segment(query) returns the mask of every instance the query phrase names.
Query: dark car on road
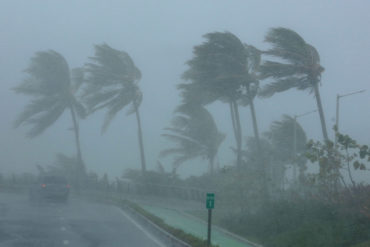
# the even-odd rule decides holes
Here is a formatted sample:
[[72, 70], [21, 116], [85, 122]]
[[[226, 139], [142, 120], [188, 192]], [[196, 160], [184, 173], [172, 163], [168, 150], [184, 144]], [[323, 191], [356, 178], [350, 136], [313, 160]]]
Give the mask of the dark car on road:
[[66, 178], [62, 176], [50, 175], [45, 176], [40, 176], [38, 180], [30, 189], [30, 200], [55, 200], [64, 202], [68, 200], [70, 190], [70, 186], [68, 183]]

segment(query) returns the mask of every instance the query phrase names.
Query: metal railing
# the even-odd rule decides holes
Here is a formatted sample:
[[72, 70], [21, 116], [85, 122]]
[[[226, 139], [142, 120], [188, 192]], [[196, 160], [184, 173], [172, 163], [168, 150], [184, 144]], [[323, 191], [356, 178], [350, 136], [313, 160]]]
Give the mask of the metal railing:
[[150, 183], [145, 183], [125, 182], [115, 186], [118, 193], [127, 194], [146, 195], [166, 197], [173, 198], [188, 200], [199, 201], [197, 202], [203, 201], [208, 191], [190, 187], [182, 186], [175, 186], [165, 185]]

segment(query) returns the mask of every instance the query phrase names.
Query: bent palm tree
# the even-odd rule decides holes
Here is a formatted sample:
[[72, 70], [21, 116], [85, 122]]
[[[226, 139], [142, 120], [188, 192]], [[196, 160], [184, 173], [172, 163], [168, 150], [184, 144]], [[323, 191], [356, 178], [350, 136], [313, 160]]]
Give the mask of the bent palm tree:
[[168, 132], [161, 135], [177, 144], [177, 147], [164, 150], [159, 154], [163, 157], [170, 156], [175, 156], [173, 164], [175, 170], [183, 163], [188, 160], [200, 157], [208, 159], [210, 172], [213, 173], [214, 167], [214, 160], [220, 145], [225, 138], [225, 135], [219, 132], [211, 114], [203, 107], [199, 105], [185, 104], [178, 107], [176, 111], [177, 115], [172, 122], [172, 127], [164, 129]]
[[107, 111], [102, 129], [104, 132], [117, 113], [126, 107], [129, 107], [127, 115], [135, 113], [138, 127], [138, 134], [141, 162], [142, 173], [146, 171], [146, 166], [143, 140], [141, 122], [139, 111], [139, 107], [142, 101], [142, 95], [138, 83], [141, 78], [141, 72], [135, 65], [128, 53], [114, 49], [107, 45], [95, 45], [95, 56], [90, 58], [91, 62], [86, 64], [86, 70], [88, 73], [86, 80], [86, 88], [83, 96], [90, 112], [102, 109], [106, 109]]
[[25, 94], [32, 97], [32, 100], [14, 122], [15, 127], [22, 125], [30, 125], [31, 128], [26, 135], [31, 138], [35, 137], [41, 134], [49, 127], [57, 121], [66, 110], [70, 111], [73, 124], [73, 129], [75, 136], [78, 163], [80, 167], [80, 172], [85, 172], [81, 151], [79, 135], [79, 126], [77, 117], [85, 117], [85, 110], [83, 106], [76, 98], [76, 93], [82, 81], [82, 73], [81, 69], [76, 69], [71, 72], [65, 59], [62, 55], [52, 50], [37, 52], [33, 58], [32, 56], [30, 66], [25, 70], [28, 76], [20, 85], [14, 88], [15, 93]]
[[265, 41], [271, 43], [273, 47], [269, 50], [265, 52], [268, 55], [281, 59], [281, 62], [273, 61], [265, 61], [260, 68], [262, 79], [270, 78], [274, 81], [266, 85], [260, 92], [260, 96], [265, 97], [271, 97], [273, 94], [295, 88], [299, 90], [309, 90], [310, 93], [314, 93], [320, 118], [323, 136], [325, 140], [329, 140], [328, 138], [324, 114], [319, 91], [319, 84], [321, 80], [321, 73], [325, 70], [320, 64], [320, 58], [316, 49], [311, 45], [305, 42], [304, 39], [295, 32], [289, 29], [283, 28], [274, 28], [270, 30], [266, 36]]
[[270, 140], [273, 146], [276, 151], [275, 154], [276, 160], [286, 163], [288, 162], [293, 163], [293, 179], [296, 179], [296, 168], [298, 165], [300, 173], [300, 177], [302, 177], [305, 166], [306, 160], [304, 156], [307, 149], [307, 139], [306, 134], [304, 130], [300, 124], [296, 120], [296, 119], [288, 115], [283, 115], [282, 120], [278, 121], [275, 121], [271, 124], [270, 129], [266, 134]]
[[242, 42], [234, 34], [227, 32], [216, 32], [203, 35], [208, 40], [200, 45], [194, 47], [193, 51], [194, 57], [187, 62], [189, 69], [183, 73], [183, 78], [191, 83], [182, 83], [177, 87], [182, 91], [182, 95], [185, 103], [194, 102], [206, 105], [218, 100], [225, 103], [229, 104], [233, 129], [235, 137], [237, 149], [237, 166], [241, 167], [242, 132], [239, 115], [238, 102], [242, 95], [241, 88], [245, 82], [245, 78], [247, 65], [246, 51]]
[[258, 74], [259, 68], [261, 61], [261, 51], [253, 46], [249, 45], [245, 45], [245, 49], [247, 58], [247, 60], [244, 83], [243, 82], [243, 87], [245, 90], [239, 103], [244, 106], [249, 105], [251, 112], [251, 116], [253, 125], [254, 135], [258, 149], [259, 143], [259, 134], [256, 113], [254, 103], [254, 99], [257, 94], [257, 90], [259, 86], [259, 81]]

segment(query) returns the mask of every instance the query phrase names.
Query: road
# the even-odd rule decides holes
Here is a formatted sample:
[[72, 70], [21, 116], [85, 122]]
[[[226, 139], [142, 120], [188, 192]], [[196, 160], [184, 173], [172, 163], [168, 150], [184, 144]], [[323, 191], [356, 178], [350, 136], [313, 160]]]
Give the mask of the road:
[[61, 246], [92, 247], [122, 247], [126, 246], [133, 247], [165, 247], [155, 237], [146, 231], [135, 222], [125, 213], [116, 207], [102, 204], [88, 202], [81, 200], [71, 198], [68, 203], [45, 202], [31, 203], [25, 195], [19, 195], [0, 193], [0, 247], [57, 247]]

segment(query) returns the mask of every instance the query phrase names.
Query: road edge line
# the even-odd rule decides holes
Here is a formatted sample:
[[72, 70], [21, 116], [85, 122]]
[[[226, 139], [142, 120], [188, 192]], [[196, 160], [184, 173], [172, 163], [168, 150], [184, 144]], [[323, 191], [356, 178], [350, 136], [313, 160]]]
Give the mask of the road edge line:
[[159, 247], [168, 247], [165, 245], [152, 234], [148, 231], [145, 229], [138, 223], [129, 215], [126, 212], [125, 213], [123, 209], [115, 207], [118, 209], [122, 216], [123, 215], [125, 217], [132, 223], [140, 230], [151, 240], [156, 243]]

